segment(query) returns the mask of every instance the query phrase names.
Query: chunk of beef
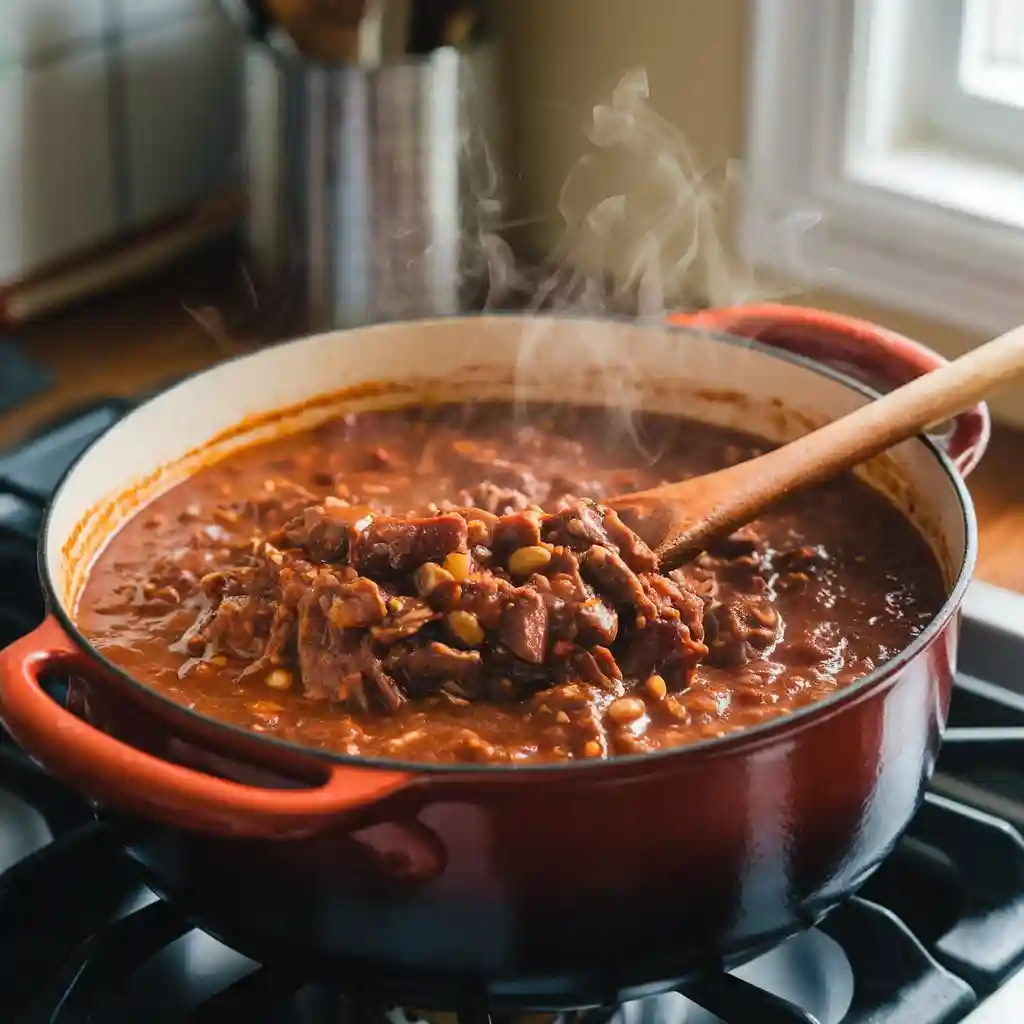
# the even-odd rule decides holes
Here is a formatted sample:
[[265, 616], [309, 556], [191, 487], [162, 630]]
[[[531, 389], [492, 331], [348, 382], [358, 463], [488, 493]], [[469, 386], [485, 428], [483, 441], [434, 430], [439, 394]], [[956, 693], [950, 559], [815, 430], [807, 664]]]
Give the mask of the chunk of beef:
[[278, 545], [300, 548], [315, 562], [329, 562], [340, 561], [346, 556], [352, 533], [365, 527], [370, 518], [370, 510], [364, 506], [351, 506], [336, 499], [323, 504], [306, 507], [299, 515], [287, 522], [281, 530], [272, 537]]
[[504, 608], [516, 592], [516, 588], [507, 580], [490, 573], [483, 573], [476, 579], [462, 583], [458, 606], [459, 610], [473, 614], [484, 629], [499, 629]]
[[653, 552], [639, 536], [625, 525], [614, 510], [600, 506], [593, 502], [583, 500], [570, 503], [546, 519], [542, 528], [543, 539], [549, 543], [564, 545], [579, 551], [584, 551], [589, 547], [596, 545], [607, 548], [620, 555], [625, 564], [636, 572], [651, 572], [656, 568], [657, 561]]
[[505, 608], [501, 617], [500, 635], [503, 642], [513, 654], [526, 661], [538, 665], [544, 662], [547, 645], [548, 629], [548, 608], [541, 594], [529, 587], [520, 587]]
[[663, 620], [683, 622], [696, 641], [703, 641], [704, 635], [703, 629], [704, 605], [700, 597], [688, 588], [667, 577], [654, 574], [646, 574], [640, 578], [644, 591], [656, 609], [656, 618]]
[[356, 630], [339, 630], [330, 623], [311, 591], [300, 607], [297, 639], [299, 671], [306, 696], [315, 699], [325, 699], [364, 710], [376, 705], [395, 711], [406, 699], [389, 674], [385, 671], [380, 657], [373, 651], [369, 636], [364, 632]]
[[618, 616], [616, 610], [603, 598], [595, 595], [588, 598], [576, 607], [576, 619], [577, 633], [580, 643], [587, 645], [610, 645], [614, 643], [618, 632]]
[[707, 660], [709, 664], [720, 667], [740, 666], [746, 664], [754, 651], [766, 651], [778, 638], [782, 629], [782, 619], [776, 608], [767, 602], [748, 595], [743, 595], [726, 605], [715, 604], [708, 611], [705, 618], [708, 648]]
[[583, 552], [592, 545], [608, 545], [609, 540], [604, 530], [602, 519], [598, 506], [592, 502], [580, 501], [570, 504], [548, 517], [543, 524], [542, 535], [544, 540], [552, 544], [562, 545]]
[[391, 575], [409, 573], [428, 561], [442, 562], [447, 555], [455, 552], [468, 553], [468, 527], [465, 519], [455, 514], [444, 514], [425, 518], [405, 518], [374, 516], [359, 530], [354, 531], [350, 544], [349, 559], [360, 575]]
[[383, 625], [374, 627], [371, 631], [372, 638], [379, 644], [389, 645], [414, 635], [429, 623], [439, 618], [439, 614], [423, 598], [415, 597], [401, 596], [391, 598], [389, 602], [389, 611]]
[[601, 663], [593, 651], [580, 647], [573, 650], [571, 658], [571, 664], [574, 676], [605, 691], [612, 692], [616, 690], [616, 677], [606, 670], [611, 667]]
[[715, 574], [721, 579], [743, 585], [747, 589], [759, 590], [763, 585], [768, 569], [766, 544], [763, 537], [750, 527], [745, 527], [733, 534], [717, 542], [699, 556], [693, 563], [695, 567]]
[[657, 559], [653, 551], [637, 534], [624, 524], [615, 510], [611, 508], [604, 508], [602, 524], [611, 545], [618, 550], [624, 562], [637, 572], [653, 572], [657, 567]]
[[656, 608], [648, 596], [639, 577], [624, 561], [618, 553], [608, 548], [594, 545], [588, 549], [581, 562], [581, 571], [585, 578], [591, 581], [598, 592], [608, 596], [615, 605], [625, 605], [634, 608], [641, 617], [655, 615]]
[[643, 628], [638, 630], [621, 657], [622, 668], [628, 677], [643, 679], [655, 674], [662, 675], [675, 689], [688, 685], [693, 672], [707, 654], [707, 647], [693, 636], [688, 625], [681, 620], [668, 620], [656, 619], [646, 623]]
[[481, 546], [489, 548], [492, 542], [494, 531], [500, 521], [498, 516], [486, 510], [471, 505], [462, 507], [453, 507], [445, 510], [454, 512], [466, 519], [468, 530], [468, 543], [471, 548]]
[[364, 577], [358, 577], [352, 581], [339, 584], [335, 589], [326, 612], [330, 622], [339, 629], [346, 629], [375, 626], [383, 622], [388, 611], [384, 596], [376, 583]]
[[541, 544], [541, 514], [535, 509], [529, 509], [503, 516], [498, 519], [493, 530], [491, 547], [496, 557], [503, 561], [517, 548], [537, 546]]
[[697, 665], [707, 656], [708, 650], [704, 642], [704, 604], [697, 595], [667, 577], [646, 573], [640, 581], [653, 613], [639, 622], [621, 657], [622, 668], [628, 676], [642, 679], [654, 674], [662, 675], [675, 689], [687, 685]]
[[715, 602], [719, 592], [719, 583], [713, 571], [690, 565], [670, 571], [667, 577], [679, 586], [689, 590], [697, 595], [702, 601], [706, 610]]
[[[389, 667], [403, 678], [410, 689], [428, 692], [435, 689], [437, 680], [452, 680], [468, 687], [476, 679], [482, 666], [482, 657], [479, 651], [457, 649], [437, 641], [432, 641], [424, 646], [397, 651]], [[424, 678], [429, 685], [423, 687]]]
[[791, 549], [777, 551], [773, 557], [773, 568], [780, 572], [802, 572], [807, 573], [815, 570], [828, 561], [828, 552], [821, 546], [802, 545]]

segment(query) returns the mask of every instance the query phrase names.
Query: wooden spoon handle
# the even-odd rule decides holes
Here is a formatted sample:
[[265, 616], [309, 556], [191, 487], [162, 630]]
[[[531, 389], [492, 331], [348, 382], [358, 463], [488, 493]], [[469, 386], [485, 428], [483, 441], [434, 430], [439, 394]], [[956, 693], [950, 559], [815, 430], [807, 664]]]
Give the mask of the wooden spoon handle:
[[[963, 411], [1024, 370], [1024, 326], [1018, 327], [855, 411], [765, 455], [700, 478], [644, 493], [678, 509], [672, 528], [658, 553], [663, 564], [677, 563], [712, 538], [719, 537], [756, 517], [761, 511], [796, 488], [835, 476], [898, 443]], [[640, 496], [623, 496], [633, 505]]]
[[779, 474], [781, 492], [804, 480], [821, 479], [847, 469], [901, 441], [913, 436], [956, 415], [990, 394], [994, 389], [1024, 371], [1024, 326], [1020, 326], [937, 369], [765, 456], [773, 462], [772, 471]]

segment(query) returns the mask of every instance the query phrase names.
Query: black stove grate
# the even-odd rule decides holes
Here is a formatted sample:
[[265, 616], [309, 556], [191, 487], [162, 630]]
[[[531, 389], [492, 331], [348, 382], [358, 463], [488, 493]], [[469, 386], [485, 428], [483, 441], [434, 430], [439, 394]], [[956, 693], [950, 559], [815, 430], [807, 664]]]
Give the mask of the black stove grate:
[[[405, 1019], [379, 993], [336, 990], [239, 958], [232, 976], [213, 972], [200, 996], [184, 1006], [174, 973], [155, 974], [151, 966], [190, 937], [202, 937], [177, 911], [145, 890], [141, 871], [93, 816], [85, 802], [44, 774], [0, 733], [0, 789], [14, 793], [39, 812], [53, 838], [0, 874], [0, 1021], [22, 1024], [117, 1024], [142, 1020], [205, 1024], [244, 1020], [250, 1024], [376, 1024]], [[975, 677], [959, 679], [954, 724], [940, 759], [936, 786], [893, 853], [856, 896], [828, 915], [817, 930], [841, 948], [852, 975], [852, 993], [841, 1024], [956, 1024], [1024, 966], [1024, 839], [1009, 821], [948, 796], [966, 781], [998, 803], [1000, 792], [1024, 794], [1024, 697]], [[35, 543], [45, 502], [66, 466], [91, 440], [118, 420], [129, 405], [115, 400], [86, 409], [8, 457], [0, 456], [0, 645], [31, 628], [44, 615], [35, 566]], [[683, 995], [655, 997], [622, 1007], [562, 1014], [570, 1024], [689, 1024], [697, 1005], [728, 1024], [815, 1024], [817, 1019], [794, 1003], [736, 975], [721, 973], [688, 987]], [[492, 1019], [487, 1007], [469, 998], [452, 1008], [461, 1024]], [[130, 993], [142, 978], [143, 1003]]]
[[[854, 978], [853, 999], [842, 1024], [952, 1024], [963, 1019], [980, 995], [994, 990], [1024, 959], [1024, 842], [1012, 828], [985, 814], [930, 793], [901, 846], [857, 896], [833, 911], [818, 928], [845, 952]], [[59, 1024], [121, 1020], [112, 994], [147, 961], [193, 929], [173, 908], [159, 899], [124, 914], [145, 892], [139, 870], [79, 800], [9, 748], [0, 762], [0, 785], [23, 796], [43, 813], [57, 838], [0, 875], [0, 1019]], [[297, 1003], [338, 1002], [338, 994], [260, 966], [172, 1019], [184, 1022], [306, 1020]], [[814, 1018], [796, 1006], [732, 975], [723, 974], [689, 987], [683, 994], [727, 1022], [814, 1022]], [[373, 1009], [382, 1020], [386, 1005], [364, 999], [357, 1018]], [[939, 906], [954, 918], [937, 930], [931, 916]], [[345, 1020], [353, 1023], [352, 996], [346, 1002]]]
[[[1014, 831], [993, 818], [930, 794], [899, 850], [858, 896], [833, 911], [818, 928], [842, 947], [854, 976], [853, 998], [842, 1024], [952, 1024], [963, 1019], [976, 1002], [975, 992], [990, 992], [1018, 965], [1024, 953], [1024, 928], [1019, 926], [1024, 899], [1024, 843]], [[122, 1020], [115, 995], [134, 971], [193, 929], [171, 906], [157, 899], [123, 914], [145, 892], [139, 870], [81, 804], [54, 781], [22, 763], [17, 753], [0, 761], [0, 784], [27, 797], [55, 827], [56, 838], [0, 876], [0, 1019], [65, 1024]], [[387, 1005], [368, 996], [341, 999], [335, 992], [265, 967], [258, 967], [172, 1019], [183, 1022], [246, 1021], [252, 1024], [309, 1020], [301, 1005], [343, 1003], [344, 1019], [351, 1024], [364, 1016], [383, 1021]], [[685, 996], [727, 1022], [813, 1024], [815, 1018], [791, 1003], [733, 975], [723, 974], [686, 988]], [[940, 850], [976, 885], [970, 887], [948, 870], [934, 895], [957, 910], [955, 922], [939, 934], [930, 934], [926, 917], [932, 903], [909, 896], [923, 864]], [[921, 921], [922, 936], [876, 899], [907, 904], [907, 919]], [[466, 1007], [459, 1021], [487, 1013]], [[583, 1015], [582, 1024], [596, 1023], [596, 1011]], [[316, 1020], [334, 1020], [339, 1007]]]

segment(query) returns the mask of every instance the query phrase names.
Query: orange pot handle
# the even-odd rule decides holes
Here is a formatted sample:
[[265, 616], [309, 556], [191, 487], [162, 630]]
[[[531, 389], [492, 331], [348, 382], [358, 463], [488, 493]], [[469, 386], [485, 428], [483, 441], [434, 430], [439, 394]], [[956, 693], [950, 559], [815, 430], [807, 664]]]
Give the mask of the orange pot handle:
[[229, 836], [274, 839], [307, 837], [337, 827], [340, 818], [410, 787], [418, 777], [393, 770], [333, 765], [323, 783], [312, 788], [279, 789], [258, 787], [215, 777], [162, 759], [139, 750], [93, 727], [55, 702], [39, 685], [40, 675], [57, 670], [84, 675], [96, 672], [94, 661], [72, 641], [52, 615], [35, 630], [0, 652], [0, 719], [26, 752], [61, 780], [106, 805], [175, 827]]
[[[867, 321], [818, 309], [778, 303], [764, 303], [745, 306], [713, 308], [689, 314], [674, 314], [667, 319], [673, 324], [744, 337], [806, 357], [838, 370], [882, 391], [888, 391], [945, 364], [947, 360], [930, 349], [897, 333]], [[930, 435], [945, 451], [962, 475], [968, 475], [982, 458], [990, 437], [991, 425], [987, 406], [983, 402], [956, 417], [943, 435]]]

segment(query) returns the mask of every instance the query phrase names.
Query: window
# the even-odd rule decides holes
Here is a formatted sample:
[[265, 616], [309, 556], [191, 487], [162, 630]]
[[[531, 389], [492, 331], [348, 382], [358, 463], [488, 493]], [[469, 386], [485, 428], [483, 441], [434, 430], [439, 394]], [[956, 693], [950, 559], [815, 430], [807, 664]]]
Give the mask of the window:
[[1024, 0], [756, 0], [747, 154], [747, 185], [742, 237], [749, 258], [806, 280], [980, 330], [999, 330], [1024, 321]]
[[965, 0], [959, 26], [957, 77], [959, 86], [966, 95], [1001, 107], [1024, 108], [1024, 5], [1018, 0]]

